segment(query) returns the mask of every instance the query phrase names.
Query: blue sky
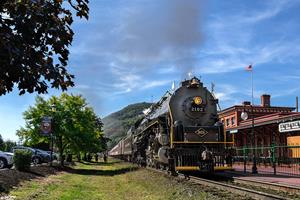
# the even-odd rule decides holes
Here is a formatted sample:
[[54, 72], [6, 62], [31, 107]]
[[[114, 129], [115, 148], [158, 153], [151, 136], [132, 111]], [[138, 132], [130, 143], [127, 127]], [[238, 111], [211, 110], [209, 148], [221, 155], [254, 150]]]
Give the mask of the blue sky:
[[[207, 1], [193, 0], [116, 0], [112, 1], [96, 0], [90, 2], [90, 17], [88, 21], [76, 19], [73, 25], [75, 36], [70, 55], [69, 69], [76, 77], [75, 82], [76, 86], [68, 91], [69, 93], [82, 94], [94, 108], [97, 113], [102, 117], [129, 104], [144, 101], [157, 101], [165, 91], [170, 89], [173, 81], [178, 84], [180, 80], [186, 77], [188, 72], [192, 71], [195, 75], [199, 76], [209, 89], [212, 82], [216, 85], [215, 91], [222, 108], [241, 103], [244, 100], [250, 100], [251, 88], [250, 74], [243, 69], [252, 62], [254, 70], [255, 103], [260, 104], [259, 96], [264, 93], [272, 94], [271, 104], [281, 106], [295, 106], [295, 97], [300, 94], [300, 44], [300, 12], [300, 0], [257, 0], [248, 1], [234, 0], [230, 1], [212, 0]], [[34, 101], [36, 94], [26, 94], [18, 97], [18, 91], [0, 97], [0, 134], [6, 139], [18, 140], [15, 131], [24, 124], [22, 114]], [[51, 89], [44, 97], [47, 98], [51, 95], [59, 95], [61, 91]]]

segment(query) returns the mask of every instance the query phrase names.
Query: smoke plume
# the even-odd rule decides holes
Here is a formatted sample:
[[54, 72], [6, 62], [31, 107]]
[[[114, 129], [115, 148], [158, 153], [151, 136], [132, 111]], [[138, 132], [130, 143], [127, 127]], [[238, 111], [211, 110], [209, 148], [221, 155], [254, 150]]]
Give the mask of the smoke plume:
[[179, 66], [189, 67], [194, 64], [195, 58], [195, 54], [201, 43], [201, 30], [200, 32], [201, 10], [203, 1], [199, 0], [152, 0], [150, 1], [143, 1], [138, 6], [128, 9], [124, 18], [124, 23], [121, 27], [121, 32], [124, 34], [119, 45], [120, 59], [125, 62], [144, 64], [162, 62], [170, 64], [175, 64]]

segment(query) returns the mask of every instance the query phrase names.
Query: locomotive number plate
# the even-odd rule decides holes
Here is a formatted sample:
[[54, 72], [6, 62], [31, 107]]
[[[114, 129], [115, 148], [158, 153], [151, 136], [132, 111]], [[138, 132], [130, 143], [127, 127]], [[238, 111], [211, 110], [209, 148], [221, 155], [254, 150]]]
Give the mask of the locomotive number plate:
[[193, 106], [191, 108], [192, 113], [193, 112], [204, 112], [204, 108], [203, 107]]

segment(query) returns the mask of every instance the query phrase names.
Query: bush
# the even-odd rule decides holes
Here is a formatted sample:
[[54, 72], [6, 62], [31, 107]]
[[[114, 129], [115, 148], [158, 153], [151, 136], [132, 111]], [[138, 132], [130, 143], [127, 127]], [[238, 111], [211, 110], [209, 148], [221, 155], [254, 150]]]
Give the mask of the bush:
[[14, 164], [16, 169], [20, 171], [28, 171], [30, 169], [32, 157], [32, 153], [31, 151], [23, 150], [16, 150], [14, 153]]

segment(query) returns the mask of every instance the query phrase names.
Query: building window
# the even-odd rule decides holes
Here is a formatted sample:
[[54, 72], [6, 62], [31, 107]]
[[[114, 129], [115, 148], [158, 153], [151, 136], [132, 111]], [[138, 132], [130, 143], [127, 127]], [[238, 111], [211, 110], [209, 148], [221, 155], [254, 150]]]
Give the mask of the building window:
[[231, 117], [231, 124], [234, 125], [235, 125], [235, 117]]
[[230, 121], [228, 117], [226, 120], [226, 126], [229, 126]]

